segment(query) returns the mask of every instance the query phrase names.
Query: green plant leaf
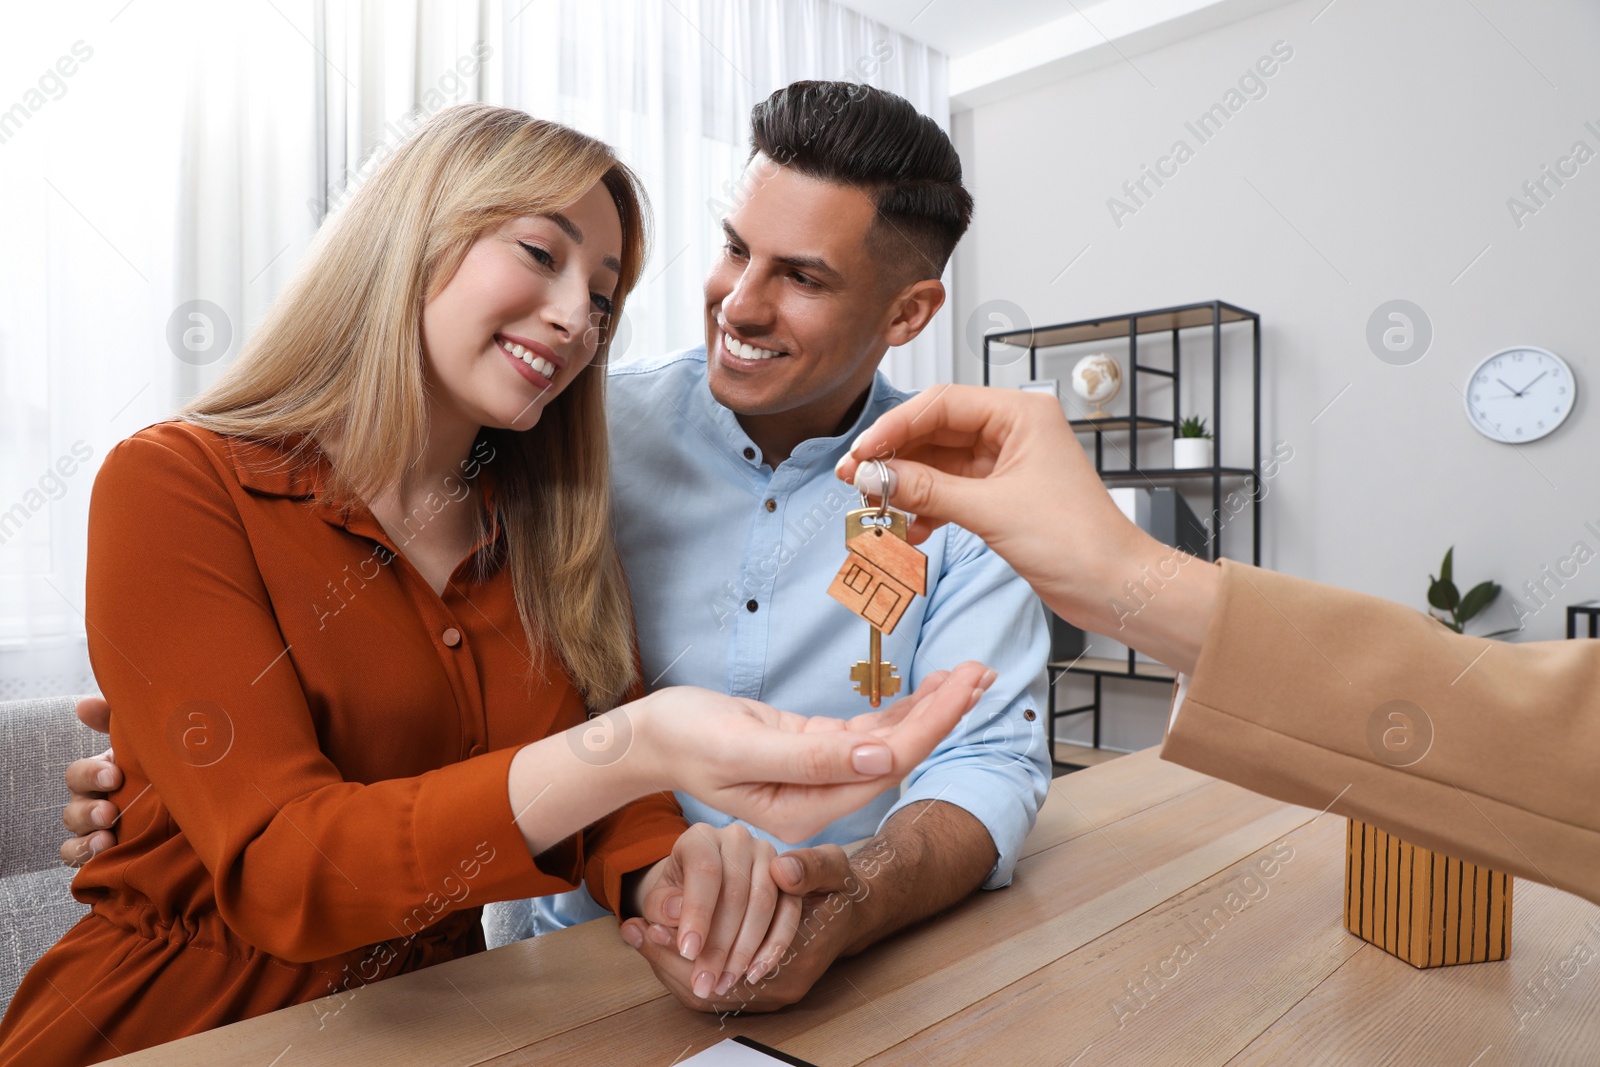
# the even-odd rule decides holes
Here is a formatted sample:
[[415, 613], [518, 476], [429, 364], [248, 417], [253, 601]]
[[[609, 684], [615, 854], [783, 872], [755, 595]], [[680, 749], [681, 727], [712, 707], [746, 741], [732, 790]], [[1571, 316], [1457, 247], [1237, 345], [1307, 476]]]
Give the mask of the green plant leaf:
[[1439, 580], [1448, 584], [1453, 581], [1452, 567], [1453, 565], [1453, 545], [1446, 552], [1442, 562]]
[[1521, 631], [1522, 627], [1513, 627], [1511, 628], [1503, 629], [1480, 635], [1486, 639], [1498, 637], [1507, 634], [1516, 633]]
[[1498, 596], [1502, 588], [1494, 581], [1485, 581], [1472, 588], [1460, 601], [1456, 616], [1463, 622], [1474, 617]]
[[1430, 605], [1442, 611], [1453, 611], [1457, 606], [1460, 600], [1459, 594], [1453, 583], [1446, 578], [1434, 578], [1430, 576], [1431, 583], [1427, 594]]

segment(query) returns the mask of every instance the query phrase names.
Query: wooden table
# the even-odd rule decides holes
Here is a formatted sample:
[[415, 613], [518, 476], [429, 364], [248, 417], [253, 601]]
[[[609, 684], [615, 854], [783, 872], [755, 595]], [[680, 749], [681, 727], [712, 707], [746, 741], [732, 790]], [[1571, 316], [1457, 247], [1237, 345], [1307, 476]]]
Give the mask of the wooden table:
[[1009, 889], [976, 895], [948, 914], [835, 967], [801, 1004], [775, 1015], [721, 1018], [689, 1012], [667, 995], [606, 919], [361, 989], [333, 1016], [331, 1003], [298, 1006], [117, 1060], [131, 1064], [385, 1065], [670, 1064], [735, 1032], [749, 1035], [821, 1066], [907, 1064], [1459, 1064], [1600, 1064], [1600, 908], [1528, 881], [1517, 883], [1511, 959], [1422, 972], [1357, 940], [1341, 927], [1345, 820], [1267, 799], [1161, 761], [1150, 750], [1056, 780]]

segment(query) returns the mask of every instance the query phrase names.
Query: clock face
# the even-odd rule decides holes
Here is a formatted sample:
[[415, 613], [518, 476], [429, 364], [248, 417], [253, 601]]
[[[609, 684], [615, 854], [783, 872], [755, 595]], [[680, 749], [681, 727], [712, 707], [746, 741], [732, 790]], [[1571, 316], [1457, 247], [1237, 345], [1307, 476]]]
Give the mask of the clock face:
[[1467, 413], [1472, 425], [1487, 437], [1498, 442], [1517, 444], [1537, 440], [1557, 429], [1574, 409], [1577, 383], [1564, 359], [1549, 351], [1527, 345], [1501, 350], [1486, 358], [1472, 374], [1465, 393]]

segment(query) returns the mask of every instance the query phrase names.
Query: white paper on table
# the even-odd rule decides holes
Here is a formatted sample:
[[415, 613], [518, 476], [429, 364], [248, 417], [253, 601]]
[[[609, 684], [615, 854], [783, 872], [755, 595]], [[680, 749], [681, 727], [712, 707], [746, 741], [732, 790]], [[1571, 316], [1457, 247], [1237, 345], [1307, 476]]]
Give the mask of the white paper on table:
[[786, 1062], [731, 1039], [727, 1039], [685, 1060], [679, 1061], [679, 1067], [768, 1067]]

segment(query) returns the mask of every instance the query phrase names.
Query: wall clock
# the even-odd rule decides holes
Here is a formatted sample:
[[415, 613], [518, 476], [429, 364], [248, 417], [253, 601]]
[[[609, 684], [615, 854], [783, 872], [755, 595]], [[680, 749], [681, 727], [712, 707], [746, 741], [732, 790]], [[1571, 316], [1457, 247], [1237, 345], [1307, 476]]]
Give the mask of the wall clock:
[[1481, 434], [1497, 442], [1517, 444], [1538, 440], [1554, 431], [1569, 417], [1575, 405], [1577, 383], [1567, 363], [1552, 351], [1532, 346], [1517, 346], [1499, 350], [1485, 359], [1471, 375], [1465, 394], [1468, 419]]

